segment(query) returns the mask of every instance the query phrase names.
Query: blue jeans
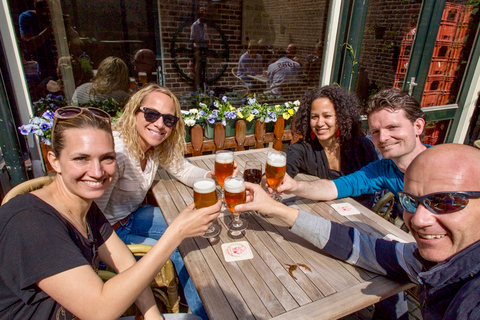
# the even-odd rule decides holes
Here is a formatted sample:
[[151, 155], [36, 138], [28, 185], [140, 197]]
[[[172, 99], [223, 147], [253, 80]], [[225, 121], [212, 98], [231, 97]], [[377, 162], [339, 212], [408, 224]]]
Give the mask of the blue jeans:
[[[153, 246], [162, 235], [168, 226], [159, 208], [149, 205], [144, 205], [131, 214], [129, 219], [125, 225], [116, 230], [117, 235], [127, 244], [145, 244]], [[186, 299], [192, 313], [205, 319], [208, 319], [201, 301], [190, 277], [185, 267], [184, 262], [178, 250], [176, 248], [170, 258], [174, 265], [178, 274], [179, 280], [183, 287]]]

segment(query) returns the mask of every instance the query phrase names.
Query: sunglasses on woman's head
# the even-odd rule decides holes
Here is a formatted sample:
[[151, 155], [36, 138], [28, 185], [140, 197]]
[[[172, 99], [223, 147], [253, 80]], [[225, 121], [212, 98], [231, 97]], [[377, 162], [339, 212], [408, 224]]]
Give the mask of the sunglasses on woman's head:
[[468, 204], [470, 198], [480, 198], [480, 191], [469, 191], [467, 192], [437, 192], [422, 196], [416, 196], [403, 192], [399, 192], [398, 195], [403, 209], [408, 212], [414, 214], [421, 203], [431, 212], [438, 215], [451, 213], [459, 211], [465, 208]]
[[56, 110], [55, 113], [55, 118], [58, 119], [69, 119], [74, 118], [80, 115], [85, 112], [89, 112], [95, 116], [102, 119], [107, 120], [110, 124], [111, 120], [110, 115], [106, 112], [100, 109], [91, 107], [85, 107], [87, 108], [72, 106], [66, 106], [68, 107], [63, 107]]
[[163, 122], [166, 126], [171, 128], [175, 126], [179, 118], [173, 115], [167, 114], [163, 114], [153, 109], [142, 107], [138, 108], [142, 111], [143, 111], [145, 120], [152, 123], [157, 121], [160, 117], [163, 117]]

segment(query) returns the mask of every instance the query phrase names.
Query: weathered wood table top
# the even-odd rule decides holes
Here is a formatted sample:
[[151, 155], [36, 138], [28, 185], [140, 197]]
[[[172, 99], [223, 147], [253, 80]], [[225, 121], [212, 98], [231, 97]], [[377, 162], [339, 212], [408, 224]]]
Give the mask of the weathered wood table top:
[[[227, 223], [233, 218], [226, 208], [220, 215], [218, 222], [222, 228], [220, 235], [212, 242], [201, 237], [185, 240], [179, 248], [189, 273], [198, 291], [210, 319], [335, 319], [372, 305], [380, 300], [411, 287], [411, 285], [400, 284], [330, 257], [308, 242], [290, 232], [285, 224], [275, 218], [262, 217], [256, 214], [241, 214], [249, 222], [244, 237], [232, 239], [228, 234]], [[373, 235], [381, 237], [390, 234], [407, 241], [414, 241], [412, 237], [382, 218], [350, 198], [325, 202], [318, 202], [296, 197], [284, 201], [290, 205], [343, 224], [356, 227]], [[193, 201], [193, 190], [173, 178], [165, 171], [159, 171], [160, 180], [153, 186], [153, 193], [169, 225], [180, 211]], [[222, 244], [236, 241], [248, 241], [253, 253], [253, 259], [231, 262], [226, 262], [221, 248]], [[269, 148], [235, 152], [235, 159], [242, 173], [245, 160], [256, 159], [266, 163], [266, 154]], [[341, 216], [329, 204], [348, 202], [361, 211], [361, 215]], [[214, 168], [214, 154], [189, 158], [189, 161], [200, 167], [210, 170]], [[296, 269], [289, 273], [289, 265], [297, 265]], [[311, 179], [307, 175], [302, 179]], [[310, 270], [299, 265], [307, 266]]]

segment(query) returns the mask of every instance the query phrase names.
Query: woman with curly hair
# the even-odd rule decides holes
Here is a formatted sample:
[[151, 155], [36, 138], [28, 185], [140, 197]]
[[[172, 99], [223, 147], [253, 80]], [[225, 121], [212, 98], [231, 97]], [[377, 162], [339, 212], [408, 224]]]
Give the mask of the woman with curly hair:
[[111, 56], [103, 59], [99, 66], [96, 74], [93, 78], [92, 81], [81, 85], [77, 87], [72, 97], [72, 102], [75, 104], [87, 103], [91, 101], [103, 101], [112, 98], [122, 106], [127, 102], [130, 96], [129, 91], [129, 72], [128, 67], [122, 59]]
[[[127, 244], [143, 244], [154, 245], [168, 227], [159, 208], [149, 205], [142, 205], [146, 195], [152, 184], [159, 168], [163, 168], [186, 185], [191, 186], [195, 180], [213, 175], [212, 173], [191, 164], [183, 157], [185, 145], [185, 135], [184, 124], [181, 118], [180, 104], [177, 98], [169, 89], [153, 84], [149, 84], [135, 93], [125, 106], [123, 114], [113, 125], [113, 132], [117, 162], [117, 170], [115, 178], [111, 186], [96, 202], [105, 215], [120, 238]], [[170, 257], [175, 266], [189, 306], [193, 313], [204, 318], [207, 317], [195, 288], [188, 274], [178, 250]]]
[[[373, 143], [363, 134], [360, 120], [361, 108], [357, 98], [342, 87], [331, 85], [316, 89], [306, 94], [303, 99], [294, 120], [294, 130], [303, 136], [301, 140], [289, 147], [287, 153], [287, 172], [292, 178], [301, 173], [317, 176], [324, 179], [334, 179], [344, 175], [352, 173], [369, 163], [378, 159]], [[369, 207], [373, 204], [369, 196], [358, 200]]]

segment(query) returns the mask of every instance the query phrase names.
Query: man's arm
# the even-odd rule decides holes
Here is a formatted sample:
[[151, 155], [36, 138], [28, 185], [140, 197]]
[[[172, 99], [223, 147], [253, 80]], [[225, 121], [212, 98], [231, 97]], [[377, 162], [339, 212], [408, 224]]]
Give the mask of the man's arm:
[[325, 179], [320, 179], [312, 181], [298, 181], [293, 179], [286, 173], [284, 179], [281, 185], [277, 188], [277, 192], [282, 192], [294, 194], [302, 197], [314, 200], [332, 200], [338, 198], [338, 192], [335, 184], [333, 181]]

